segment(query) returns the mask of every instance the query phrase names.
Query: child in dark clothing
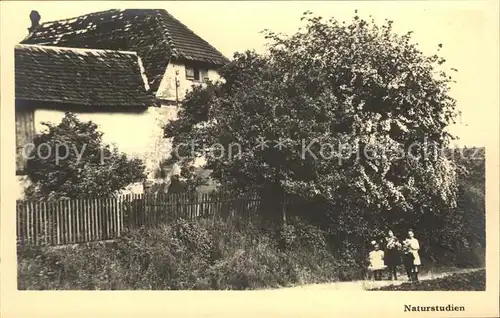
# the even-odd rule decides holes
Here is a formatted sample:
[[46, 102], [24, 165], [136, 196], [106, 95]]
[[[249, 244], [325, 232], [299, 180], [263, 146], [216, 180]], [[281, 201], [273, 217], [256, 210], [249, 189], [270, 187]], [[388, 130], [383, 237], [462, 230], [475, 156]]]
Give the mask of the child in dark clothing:
[[408, 279], [410, 281], [412, 281], [412, 268], [413, 270], [414, 257], [410, 246], [410, 242], [408, 239], [403, 241], [403, 261], [406, 273], [407, 273]]

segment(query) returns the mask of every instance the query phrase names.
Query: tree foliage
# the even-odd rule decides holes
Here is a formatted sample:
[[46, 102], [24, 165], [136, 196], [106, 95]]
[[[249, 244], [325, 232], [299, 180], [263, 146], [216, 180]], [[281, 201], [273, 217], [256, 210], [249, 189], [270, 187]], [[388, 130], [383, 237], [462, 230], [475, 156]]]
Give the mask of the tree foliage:
[[452, 217], [452, 222], [455, 232], [450, 234], [447, 242], [447, 248], [451, 249], [455, 249], [463, 247], [470, 248], [478, 245], [484, 248], [486, 243], [485, 184], [485, 148], [474, 147], [470, 148], [455, 149], [454, 156], [455, 161], [459, 167], [457, 205]]
[[144, 166], [140, 159], [130, 159], [124, 154], [102, 142], [102, 133], [98, 131], [98, 126], [91, 121], [82, 122], [73, 113], [67, 113], [58, 126], [48, 122], [42, 123], [47, 127], [46, 131], [36, 137], [34, 141], [35, 147], [27, 164], [27, 174], [33, 183], [28, 192], [28, 198], [78, 198], [107, 196], [133, 182], [143, 181], [144, 175]]
[[[267, 31], [265, 37], [270, 41], [266, 55], [250, 51], [235, 54], [233, 61], [221, 70], [223, 82], [211, 83], [188, 94], [177, 121], [166, 124], [166, 136], [173, 137], [174, 147], [195, 142], [198, 147], [179, 147], [179, 154], [173, 158], [188, 166], [195, 156], [206, 156], [206, 168], [213, 170], [212, 175], [223, 187], [240, 191], [256, 188], [275, 202], [289, 196], [328, 202], [322, 209], [345, 235], [357, 234], [366, 235], [376, 226], [408, 226], [424, 216], [429, 220], [438, 219], [440, 211], [454, 206], [457, 191], [456, 165], [439, 151], [448, 146], [451, 136], [444, 129], [454, 121], [456, 114], [455, 101], [449, 94], [449, 86], [452, 80], [443, 69], [444, 59], [436, 55], [426, 56], [411, 40], [411, 32], [401, 35], [394, 33], [391, 20], [381, 25], [356, 17], [348, 24], [331, 19], [326, 21], [307, 12], [304, 17], [306, 26], [290, 37]], [[242, 153], [229, 155], [235, 144], [240, 145]], [[267, 147], [258, 147], [260, 140], [267, 140]], [[285, 147], [276, 147], [281, 139]]]

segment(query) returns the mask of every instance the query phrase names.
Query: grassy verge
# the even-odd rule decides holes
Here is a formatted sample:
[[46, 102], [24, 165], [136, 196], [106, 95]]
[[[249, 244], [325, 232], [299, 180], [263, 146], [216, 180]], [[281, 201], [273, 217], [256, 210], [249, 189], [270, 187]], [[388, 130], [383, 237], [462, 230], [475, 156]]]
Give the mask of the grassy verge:
[[[151, 229], [143, 229], [127, 233], [121, 240], [59, 247], [18, 247], [18, 289], [23, 290], [178, 290], [232, 290], [274, 288], [305, 284], [362, 279], [365, 274], [366, 251], [360, 249], [359, 244], [348, 246], [332, 246], [324, 232], [313, 226], [298, 221], [281, 229], [272, 230], [251, 224], [242, 224], [235, 221], [216, 222], [205, 220], [190, 222], [181, 221]], [[448, 271], [451, 267], [443, 266], [436, 267], [427, 261], [422, 268], [422, 273]], [[424, 286], [405, 286], [397, 288], [427, 288]]]
[[484, 291], [486, 282], [485, 275], [485, 270], [480, 270], [475, 272], [455, 274], [445, 277], [432, 280], [422, 281], [418, 283], [406, 283], [396, 286], [388, 286], [371, 290], [394, 291]]
[[336, 259], [328, 248], [323, 233], [314, 227], [290, 227], [283, 233], [261, 229], [255, 226], [223, 222], [201, 222], [191, 223], [182, 220], [170, 225], [164, 225], [154, 229], [143, 229], [129, 233], [118, 242], [97, 243], [55, 248], [26, 247], [18, 248], [18, 288], [22, 290], [115, 290], [138, 289], [167, 290], [192, 289], [226, 289], [233, 290], [267, 288], [309, 283], [318, 283], [351, 278], [362, 271], [352, 263]]

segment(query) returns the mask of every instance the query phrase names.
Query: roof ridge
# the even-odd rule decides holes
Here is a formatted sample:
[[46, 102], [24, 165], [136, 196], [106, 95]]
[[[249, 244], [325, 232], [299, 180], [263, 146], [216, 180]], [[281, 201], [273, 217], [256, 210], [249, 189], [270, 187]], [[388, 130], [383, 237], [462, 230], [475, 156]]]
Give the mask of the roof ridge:
[[88, 13], [86, 14], [82, 14], [78, 16], [73, 16], [75, 17], [60, 19], [43, 22], [39, 25], [42, 26], [46, 24], [54, 23], [58, 23], [71, 20], [80, 18], [86, 16], [95, 15], [99, 15], [112, 12], [119, 12], [127, 10], [128, 9], [108, 9], [110, 10], [106, 10]]
[[16, 44], [15, 48], [35, 48], [51, 50], [58, 51], [66, 51], [81, 52], [110, 53], [118, 53], [126, 55], [132, 55], [138, 57], [138, 56], [137, 52], [133, 51], [110, 50], [108, 49], [100, 49], [78, 48], [71, 47], [53, 46], [45, 45], [29, 44]]
[[[166, 10], [164, 9], [158, 9], [159, 12], [157, 13], [161, 13], [162, 12], [166, 14], [172, 19], [178, 23], [189, 32], [198, 38], [206, 44], [216, 52], [220, 54], [224, 59], [228, 60], [227, 57], [218, 50], [207, 41], [203, 38], [197, 34], [193, 31], [186, 25], [172, 15]], [[165, 31], [169, 33], [169, 31], [165, 28], [166, 29]], [[163, 22], [163, 16], [162, 18], [162, 24]], [[171, 44], [172, 46], [174, 45], [172, 44]]]

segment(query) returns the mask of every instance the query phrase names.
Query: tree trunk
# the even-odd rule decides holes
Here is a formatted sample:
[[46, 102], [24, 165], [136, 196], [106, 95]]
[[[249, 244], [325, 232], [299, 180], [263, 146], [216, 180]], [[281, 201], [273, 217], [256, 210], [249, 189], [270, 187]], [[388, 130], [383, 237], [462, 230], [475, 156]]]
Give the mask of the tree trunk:
[[286, 206], [284, 200], [284, 196], [283, 192], [281, 188], [276, 186], [264, 189], [260, 192], [261, 200], [260, 212], [259, 213], [263, 219], [271, 221], [276, 223], [282, 225], [286, 224]]
[[287, 205], [286, 207], [286, 202], [284, 201], [280, 204], [282, 204], [282, 226], [285, 226], [287, 224], [286, 211]]

